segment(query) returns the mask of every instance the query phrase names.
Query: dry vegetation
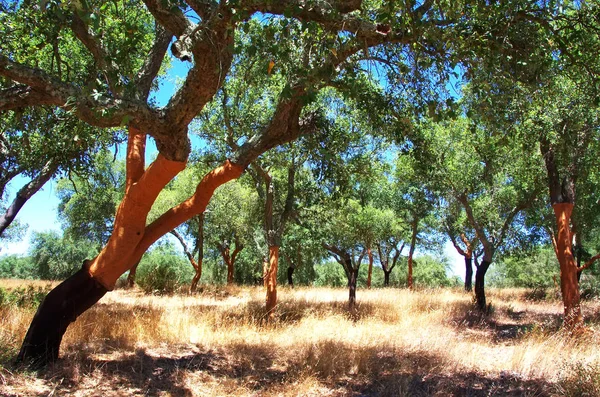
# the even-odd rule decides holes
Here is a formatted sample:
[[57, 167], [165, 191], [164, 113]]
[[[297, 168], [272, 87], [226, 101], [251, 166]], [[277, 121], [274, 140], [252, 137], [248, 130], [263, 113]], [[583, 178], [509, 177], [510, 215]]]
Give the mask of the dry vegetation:
[[233, 396], [358, 395], [482, 395], [600, 395], [600, 338], [595, 330], [600, 317], [600, 302], [586, 302], [584, 309], [591, 331], [577, 341], [569, 340], [559, 330], [561, 305], [558, 300], [527, 300], [529, 296], [525, 290], [490, 290], [493, 313], [485, 317], [474, 311], [470, 296], [458, 290], [441, 289], [412, 292], [397, 289], [359, 290], [359, 312], [353, 317], [346, 312], [347, 293], [345, 289], [281, 289], [277, 320], [270, 324], [264, 324], [263, 311], [264, 293], [260, 288], [225, 288], [207, 287], [199, 295], [146, 296], [137, 291], [118, 290], [109, 294], [71, 326], [63, 341], [62, 360], [37, 374], [12, 367], [7, 359], [15, 354], [35, 309], [0, 308], [0, 349], [4, 351], [0, 365], [0, 395], [76, 395]]

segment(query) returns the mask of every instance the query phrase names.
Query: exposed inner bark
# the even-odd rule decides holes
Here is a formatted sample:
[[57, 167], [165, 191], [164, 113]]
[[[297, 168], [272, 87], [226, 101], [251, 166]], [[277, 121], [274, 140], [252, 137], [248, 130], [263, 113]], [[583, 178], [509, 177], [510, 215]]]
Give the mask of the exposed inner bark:
[[272, 319], [277, 302], [277, 277], [279, 254], [279, 246], [269, 246], [269, 267], [267, 271], [266, 278], [266, 304], [267, 318]]
[[558, 231], [556, 240], [558, 259], [561, 271], [561, 291], [563, 299], [564, 309], [564, 325], [567, 330], [574, 331], [583, 326], [583, 320], [581, 312], [579, 287], [578, 282], [578, 270], [576, 262], [572, 252], [572, 237], [570, 227], [570, 219], [573, 208], [573, 204], [569, 203], [556, 203], [553, 207], [557, 223]]

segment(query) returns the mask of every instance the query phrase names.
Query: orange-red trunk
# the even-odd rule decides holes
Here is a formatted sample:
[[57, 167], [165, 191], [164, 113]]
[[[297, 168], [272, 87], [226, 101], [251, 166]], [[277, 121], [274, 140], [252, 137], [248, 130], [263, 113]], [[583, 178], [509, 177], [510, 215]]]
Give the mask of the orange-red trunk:
[[269, 246], [269, 267], [266, 276], [266, 309], [268, 318], [271, 319], [273, 316], [274, 312], [277, 302], [277, 274], [278, 268], [279, 250], [279, 246]]
[[564, 325], [567, 330], [574, 331], [583, 326], [583, 321], [580, 304], [580, 295], [577, 276], [578, 270], [576, 262], [572, 252], [572, 235], [570, 227], [570, 221], [573, 208], [573, 204], [568, 203], [553, 204], [553, 208], [557, 223], [558, 231], [556, 239], [556, 250], [561, 272], [561, 289], [564, 307]]

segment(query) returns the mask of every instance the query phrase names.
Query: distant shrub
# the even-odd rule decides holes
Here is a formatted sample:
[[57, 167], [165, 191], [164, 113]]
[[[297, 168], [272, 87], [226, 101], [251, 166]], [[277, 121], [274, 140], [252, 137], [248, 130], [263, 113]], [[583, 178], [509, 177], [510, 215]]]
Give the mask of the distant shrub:
[[171, 246], [164, 246], [156, 249], [144, 256], [138, 267], [136, 275], [136, 283], [144, 292], [149, 293], [169, 294], [173, 292], [181, 285], [190, 281], [193, 275], [193, 269], [191, 265], [181, 254], [177, 254]]
[[38, 274], [37, 267], [31, 257], [25, 257], [18, 255], [7, 255], [0, 258], [0, 278], [8, 278], [31, 279], [38, 278]]
[[52, 288], [51, 286], [39, 287], [41, 286], [36, 287], [32, 285], [28, 285], [27, 287], [23, 287], [12, 289], [7, 289], [0, 287], [0, 306], [11, 306], [36, 308], [39, 305]]

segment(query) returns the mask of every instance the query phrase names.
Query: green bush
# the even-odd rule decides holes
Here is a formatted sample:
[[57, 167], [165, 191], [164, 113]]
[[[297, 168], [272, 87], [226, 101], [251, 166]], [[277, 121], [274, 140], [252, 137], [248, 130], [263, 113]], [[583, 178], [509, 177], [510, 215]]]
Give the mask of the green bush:
[[12, 289], [7, 289], [0, 287], [0, 306], [11, 306], [35, 308], [39, 305], [52, 288], [50, 285], [43, 287], [40, 286], [36, 287], [32, 285], [27, 285], [29, 286]]
[[32, 279], [38, 278], [38, 273], [36, 265], [31, 257], [25, 257], [17, 255], [7, 255], [0, 258], [0, 278], [9, 278]]
[[168, 294], [173, 292], [183, 284], [190, 282], [193, 275], [193, 269], [191, 265], [183, 255], [176, 253], [172, 246], [168, 245], [157, 248], [145, 255], [139, 265], [136, 275], [136, 283], [144, 292], [149, 293]]

